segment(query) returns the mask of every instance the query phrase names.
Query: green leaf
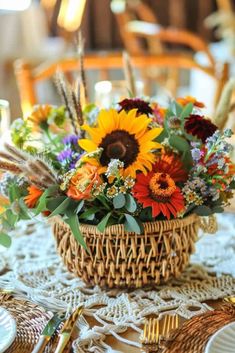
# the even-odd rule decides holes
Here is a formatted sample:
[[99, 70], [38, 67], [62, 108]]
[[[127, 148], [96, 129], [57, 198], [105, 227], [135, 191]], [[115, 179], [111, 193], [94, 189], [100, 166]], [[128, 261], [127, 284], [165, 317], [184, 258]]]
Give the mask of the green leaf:
[[79, 219], [90, 219], [89, 217], [93, 214], [94, 214], [101, 209], [98, 207], [92, 207], [90, 208], [84, 212], [79, 216]]
[[210, 208], [204, 205], [203, 205], [196, 207], [194, 210], [195, 213], [200, 216], [208, 216], [212, 215], [213, 212], [212, 211]]
[[97, 225], [97, 227], [100, 232], [104, 232], [105, 229], [109, 219], [111, 215], [111, 212], [109, 212], [106, 216], [102, 218], [101, 222]]
[[178, 117], [180, 117], [182, 112], [183, 108], [180, 104], [175, 101], [172, 103], [172, 110], [175, 116], [176, 115]]
[[24, 220], [28, 220], [32, 218], [31, 217], [29, 213], [29, 210], [25, 204], [24, 199], [22, 198], [20, 198], [18, 202], [20, 210], [19, 215], [20, 219]]
[[52, 217], [59, 214], [63, 214], [68, 208], [70, 204], [71, 199], [70, 198], [66, 198], [55, 210], [51, 213], [49, 217], [51, 218]]
[[186, 119], [185, 118], [189, 117], [192, 112], [194, 105], [193, 107], [193, 103], [188, 103], [183, 109], [180, 115], [181, 120], [182, 119]]
[[160, 143], [164, 141], [165, 138], [169, 138], [168, 137], [167, 129], [165, 127], [160, 134], [155, 140], [156, 141]]
[[120, 209], [124, 207], [126, 202], [126, 200], [124, 194], [121, 193], [117, 195], [113, 198], [113, 205], [115, 209]]
[[11, 184], [9, 188], [9, 198], [11, 203], [12, 203], [16, 200], [18, 200], [21, 196], [20, 190], [18, 186], [19, 185], [13, 184]]
[[139, 224], [136, 219], [132, 216], [128, 214], [125, 214], [126, 221], [125, 221], [124, 225], [125, 229], [129, 232], [133, 232], [139, 234], [141, 234], [141, 228]]
[[75, 238], [81, 246], [87, 249], [87, 247], [82, 234], [80, 230], [80, 226], [78, 218], [79, 217], [75, 214], [71, 216], [70, 217], [65, 219], [65, 222], [69, 225], [72, 232]]
[[14, 228], [16, 223], [17, 223], [19, 216], [15, 214], [9, 209], [7, 209], [5, 213], [6, 217], [6, 221], [7, 221], [10, 227]]
[[43, 211], [47, 210], [47, 199], [48, 197], [53, 195], [54, 193], [58, 188], [58, 186], [52, 186], [50, 187], [44, 191], [44, 192], [41, 196], [39, 200], [38, 205], [35, 210], [35, 214], [37, 215]]
[[84, 205], [84, 200], [81, 200], [77, 206], [76, 209], [76, 214], [78, 214], [82, 209]]
[[137, 207], [136, 201], [135, 200], [133, 196], [129, 194], [127, 194], [125, 195], [126, 199], [126, 203], [125, 207], [129, 212], [134, 213], [136, 211]]
[[51, 211], [53, 211], [66, 199], [68, 198], [65, 196], [57, 196], [59, 197], [49, 199], [46, 204], [47, 209]]
[[212, 208], [212, 212], [215, 213], [223, 213], [224, 212], [224, 208], [221, 206], [216, 206]]
[[9, 248], [11, 244], [12, 241], [10, 236], [2, 232], [0, 232], [0, 245], [5, 246], [3, 247]]
[[171, 146], [179, 151], [184, 152], [188, 150], [190, 150], [190, 146], [186, 139], [183, 138], [177, 135], [173, 134], [172, 134], [169, 139], [169, 142]]

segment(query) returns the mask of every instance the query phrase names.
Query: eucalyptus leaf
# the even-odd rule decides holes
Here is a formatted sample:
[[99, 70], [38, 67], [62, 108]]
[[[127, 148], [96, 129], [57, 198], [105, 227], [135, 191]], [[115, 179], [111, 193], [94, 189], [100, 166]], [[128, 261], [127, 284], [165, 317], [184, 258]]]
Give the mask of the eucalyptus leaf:
[[78, 214], [82, 209], [84, 205], [84, 200], [81, 200], [77, 206], [76, 209], [76, 214]]
[[141, 234], [141, 228], [139, 224], [136, 219], [132, 216], [128, 214], [125, 214], [125, 216], [126, 220], [124, 224], [125, 230], [129, 232], [133, 232], [139, 234]]
[[111, 215], [111, 212], [109, 212], [106, 216], [102, 218], [101, 222], [97, 225], [97, 227], [100, 232], [104, 232], [105, 229], [109, 219]]
[[9, 198], [11, 203], [12, 203], [16, 200], [17, 200], [21, 197], [21, 193], [18, 185], [14, 184], [11, 184], [9, 187]]
[[223, 213], [224, 212], [224, 208], [221, 206], [216, 206], [212, 208], [212, 212], [215, 213]]
[[12, 245], [11, 244], [12, 241], [10, 236], [2, 232], [0, 232], [0, 245], [4, 246], [4, 247], [8, 248]]
[[126, 198], [125, 198], [124, 194], [121, 193], [117, 195], [113, 198], [113, 205], [115, 209], [120, 209], [124, 207], [126, 202]]
[[75, 238], [81, 246], [87, 249], [87, 247], [82, 234], [80, 230], [80, 226], [78, 218], [79, 217], [75, 214], [70, 217], [63, 220], [70, 226], [70, 228]]
[[132, 213], [134, 213], [136, 211], [137, 207], [136, 201], [135, 200], [133, 196], [129, 194], [127, 194], [125, 195], [126, 199], [126, 203], [125, 207], [127, 210], [128, 211]]

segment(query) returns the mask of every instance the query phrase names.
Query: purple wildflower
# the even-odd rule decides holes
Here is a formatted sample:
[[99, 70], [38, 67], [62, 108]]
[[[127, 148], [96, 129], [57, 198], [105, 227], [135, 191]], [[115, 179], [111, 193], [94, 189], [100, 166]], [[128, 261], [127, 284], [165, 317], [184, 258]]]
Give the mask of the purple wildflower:
[[66, 145], [72, 145], [77, 146], [78, 142], [78, 141], [80, 137], [79, 135], [70, 135], [66, 136], [63, 140], [63, 143]]
[[72, 159], [73, 155], [73, 152], [71, 148], [68, 148], [59, 153], [58, 157], [57, 155], [57, 160], [62, 163]]

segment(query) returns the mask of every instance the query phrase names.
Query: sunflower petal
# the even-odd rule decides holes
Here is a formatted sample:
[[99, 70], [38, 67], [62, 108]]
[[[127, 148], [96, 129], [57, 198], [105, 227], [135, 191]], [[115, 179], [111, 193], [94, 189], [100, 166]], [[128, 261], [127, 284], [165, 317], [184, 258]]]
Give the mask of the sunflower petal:
[[87, 139], [83, 139], [79, 140], [79, 146], [84, 150], [88, 152], [91, 152], [96, 150], [98, 146], [92, 141]]

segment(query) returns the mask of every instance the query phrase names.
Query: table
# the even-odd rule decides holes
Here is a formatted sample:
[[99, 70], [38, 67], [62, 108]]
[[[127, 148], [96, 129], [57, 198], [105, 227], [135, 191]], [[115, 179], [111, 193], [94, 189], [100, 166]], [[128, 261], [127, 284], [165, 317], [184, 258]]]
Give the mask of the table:
[[[202, 313], [221, 305], [222, 298], [229, 295], [235, 295], [235, 233], [234, 214], [219, 215], [220, 231], [214, 236], [205, 236], [197, 243], [197, 251], [192, 257], [193, 265], [189, 266], [179, 280], [170, 282], [165, 286], [157, 287], [156, 290], [146, 291], [141, 290], [132, 292], [116, 291], [105, 292], [98, 288], [88, 289], [80, 280], [75, 278], [65, 270], [59, 258], [55, 252], [53, 239], [50, 234], [49, 228], [42, 223], [22, 223], [20, 228], [14, 234], [14, 239], [12, 247], [3, 253], [2, 259], [6, 261], [8, 270], [0, 278], [0, 288], [11, 288], [19, 295], [28, 297], [32, 301], [47, 309], [56, 311], [83, 303], [85, 307], [85, 316], [89, 324], [82, 328], [80, 340], [75, 342], [76, 352], [87, 352], [87, 349], [78, 351], [78, 346], [85, 348], [87, 344], [97, 348], [96, 352], [103, 352], [105, 346], [110, 352], [140, 352], [140, 342], [137, 340], [140, 334], [145, 316], [151, 316], [171, 310], [177, 312], [186, 320], [195, 315], [194, 307], [191, 311], [190, 306], [199, 307], [197, 313]], [[129, 346], [114, 337], [126, 339], [130, 345], [132, 340], [136, 346]], [[217, 278], [212, 274], [217, 273]]]

